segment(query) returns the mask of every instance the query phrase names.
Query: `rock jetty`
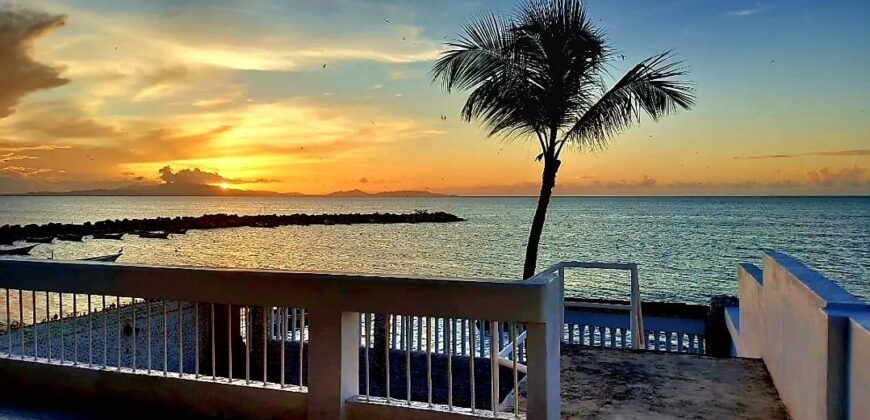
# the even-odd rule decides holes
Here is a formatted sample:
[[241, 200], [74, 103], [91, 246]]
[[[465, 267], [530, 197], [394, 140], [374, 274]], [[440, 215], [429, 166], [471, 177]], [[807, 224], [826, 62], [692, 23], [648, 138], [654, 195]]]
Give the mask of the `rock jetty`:
[[413, 213], [398, 214], [388, 213], [317, 214], [261, 215], [212, 214], [195, 217], [162, 217], [147, 219], [104, 220], [92, 223], [74, 224], [48, 223], [49, 224], [7, 225], [0, 226], [0, 244], [11, 244], [17, 240], [35, 240], [51, 238], [76, 237], [91, 235], [103, 236], [109, 234], [137, 234], [141, 232], [157, 232], [182, 233], [190, 229], [213, 229], [243, 227], [259, 227], [268, 228], [289, 225], [335, 225], [368, 224], [427, 223], [447, 223], [464, 221], [460, 217], [444, 212], [417, 211]]

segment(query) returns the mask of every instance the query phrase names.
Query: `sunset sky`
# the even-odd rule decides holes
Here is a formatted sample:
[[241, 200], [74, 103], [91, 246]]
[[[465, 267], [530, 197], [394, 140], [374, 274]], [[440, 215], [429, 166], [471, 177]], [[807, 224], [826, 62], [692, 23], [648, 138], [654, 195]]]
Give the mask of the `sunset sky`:
[[[39, 0], [5, 3], [0, 0], [0, 193], [107, 188], [172, 181], [225, 185], [231, 188], [310, 193], [357, 189], [368, 191], [415, 190], [474, 195], [536, 195], [541, 172], [535, 144], [488, 139], [481, 127], [458, 120], [465, 94], [446, 94], [430, 83], [429, 68], [466, 18], [491, 9], [509, 11], [515, 1], [282, 0], [183, 1]], [[654, 123], [648, 120], [624, 133], [604, 153], [565, 153], [556, 188], [556, 194], [680, 194], [870, 194], [870, 10], [864, 1], [591, 0], [586, 2], [591, 14], [626, 59], [614, 63], [614, 77], [645, 57], [673, 48], [691, 67], [698, 98], [697, 108]]]

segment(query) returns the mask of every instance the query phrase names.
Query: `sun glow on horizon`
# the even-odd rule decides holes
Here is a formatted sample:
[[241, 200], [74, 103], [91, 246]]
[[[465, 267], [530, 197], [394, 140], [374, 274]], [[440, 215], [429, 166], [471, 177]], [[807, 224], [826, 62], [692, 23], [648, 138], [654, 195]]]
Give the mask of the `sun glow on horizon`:
[[221, 189], [225, 190], [229, 189], [229, 184], [225, 182], [223, 182], [218, 185]]

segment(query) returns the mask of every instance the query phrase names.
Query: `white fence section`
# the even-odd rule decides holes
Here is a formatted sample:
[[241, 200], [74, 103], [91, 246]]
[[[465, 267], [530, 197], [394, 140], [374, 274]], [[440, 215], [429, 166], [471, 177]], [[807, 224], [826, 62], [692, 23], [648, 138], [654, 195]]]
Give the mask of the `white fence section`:
[[870, 332], [870, 306], [841, 288], [817, 272], [784, 254], [769, 251], [764, 258], [763, 272], [750, 265], [742, 264], [738, 271], [740, 282], [740, 310], [726, 311], [729, 329], [736, 345], [734, 350], [739, 357], [763, 358], [782, 400], [791, 416], [796, 419], [818, 419], [865, 418], [870, 411]]
[[[512, 417], [518, 413], [498, 413], [500, 382], [506, 365], [515, 388], [521, 369], [527, 383], [527, 411], [529, 419], [555, 419], [559, 417], [559, 349], [562, 325], [562, 276], [546, 274], [524, 281], [431, 279], [277, 271], [136, 266], [87, 262], [0, 260], [0, 297], [6, 301], [1, 309], [0, 370], [6, 387], [39, 386], [35, 391], [48, 396], [51, 388], [95, 398], [131, 398], [140, 402], [182, 407], [195, 414], [294, 418], [359, 418], [373, 415], [388, 418]], [[383, 339], [387, 345], [384, 353], [386, 397], [369, 394], [369, 380], [379, 367], [372, 342]], [[466, 384], [449, 392], [447, 405], [432, 401], [433, 377], [440, 361], [446, 362], [447, 386]], [[423, 375], [412, 371], [411, 346], [396, 346], [403, 359], [390, 350], [395, 342], [405, 342], [425, 351]], [[447, 329], [446, 358], [432, 357], [439, 341], [431, 339], [436, 328]], [[475, 353], [459, 372], [453, 351], [462, 348]], [[428, 389], [429, 399], [412, 398], [412, 388]], [[381, 332], [371, 314], [381, 314], [387, 320]], [[469, 406], [453, 404], [464, 389]], [[391, 362], [402, 367], [391, 371]]]
[[[622, 270], [630, 272], [630, 304], [623, 304], [584, 302], [566, 302], [566, 313], [572, 309], [599, 309], [621, 311], [627, 311], [629, 315], [629, 330], [621, 329], [617, 333], [617, 328], [603, 325], [588, 325], [566, 324], [563, 334], [563, 342], [574, 343], [574, 337], [579, 337], [583, 344], [598, 346], [604, 346], [604, 342], [611, 343], [611, 347], [615, 347], [618, 335], [622, 348], [627, 341], [633, 349], [641, 349], [645, 347], [644, 327], [640, 295], [638, 269], [636, 264], [589, 262], [581, 262], [569, 261], [555, 264], [537, 276], [558, 275], [560, 279], [560, 283], [564, 284], [565, 270], [577, 268], [584, 269]], [[580, 326], [579, 336], [575, 334]]]

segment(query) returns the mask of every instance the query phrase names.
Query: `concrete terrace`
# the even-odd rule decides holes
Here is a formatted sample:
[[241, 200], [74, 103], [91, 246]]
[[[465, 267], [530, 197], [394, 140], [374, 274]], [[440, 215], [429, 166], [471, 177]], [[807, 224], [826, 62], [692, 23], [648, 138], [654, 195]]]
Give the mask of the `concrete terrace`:
[[[562, 418], [605, 419], [672, 419], [695, 418], [731, 418], [777, 420], [788, 418], [784, 407], [762, 362], [758, 360], [733, 358], [720, 359], [697, 355], [595, 348], [567, 344], [562, 346], [561, 380]], [[83, 419], [110, 418], [109, 413], [55, 409], [20, 403], [0, 403], [0, 419], [53, 419], [70, 418]], [[155, 413], [164, 412], [171, 415], [173, 407], [150, 407], [150, 411]], [[525, 414], [525, 386], [521, 386], [520, 412]], [[509, 397], [501, 408], [509, 413], [513, 408], [513, 399]], [[112, 404], [91, 400], [91, 407], [106, 407]]]
[[[696, 355], [610, 349], [599, 349], [576, 345], [562, 345], [561, 374], [562, 418], [605, 419], [639, 419], [730, 418], [775, 420], [789, 418], [762, 361], [734, 358], [722, 359]], [[521, 387], [519, 410], [525, 414], [525, 387]], [[508, 398], [505, 410], [512, 410], [512, 398]]]
[[[738, 269], [740, 300], [714, 298], [709, 307], [641, 302], [636, 264], [563, 262], [525, 281], [438, 279], [278, 271], [118, 265], [114, 264], [0, 259], [1, 320], [6, 334], [0, 334], [0, 399], [0, 418], [117, 418], [121, 413], [138, 417], [352, 419], [592, 418], [596, 419], [698, 418], [803, 419], [866, 418], [870, 370], [870, 307], [812, 269], [785, 255], [772, 252], [765, 256], [763, 269], [744, 264]], [[631, 301], [564, 299], [565, 269], [623, 269], [631, 283]]]

